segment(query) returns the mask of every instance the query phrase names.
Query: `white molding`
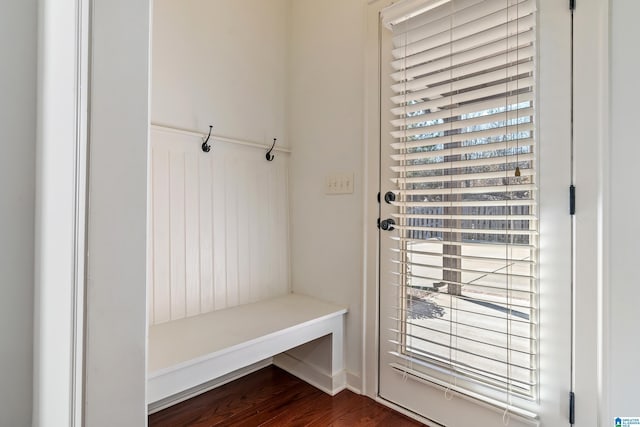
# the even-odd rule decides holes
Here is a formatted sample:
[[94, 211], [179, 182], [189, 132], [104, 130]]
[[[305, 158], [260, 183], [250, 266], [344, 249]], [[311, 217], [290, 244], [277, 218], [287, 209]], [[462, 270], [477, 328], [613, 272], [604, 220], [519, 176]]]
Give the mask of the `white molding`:
[[[156, 123], [151, 123], [150, 127], [152, 130], [169, 133], [177, 134], [191, 137], [203, 140], [208, 136], [208, 134], [186, 129], [177, 128]], [[210, 141], [216, 141], [240, 145], [261, 149], [270, 149], [271, 145], [264, 144], [252, 141], [245, 140], [218, 135], [211, 133]], [[281, 146], [276, 143], [273, 151], [284, 153], [292, 153], [290, 148]]]
[[156, 402], [148, 404], [148, 413], [152, 414], [187, 400], [241, 378], [273, 364], [272, 358], [268, 358], [215, 379], [204, 383], [200, 385], [168, 397]]
[[360, 375], [347, 371], [346, 378], [346, 388], [352, 392], [358, 394], [363, 394], [362, 385], [362, 378]]
[[379, 278], [378, 238], [375, 219], [379, 217], [379, 206], [376, 195], [380, 190], [380, 114], [379, 51], [378, 40], [380, 28], [380, 11], [389, 2], [376, 0], [369, 3], [366, 12], [365, 58], [363, 71], [364, 85], [364, 168], [364, 217], [363, 234], [364, 238], [363, 289], [363, 328], [362, 380], [361, 393], [375, 399], [378, 393], [378, 366], [379, 296], [378, 284]]
[[72, 371], [71, 427], [84, 426], [84, 389], [85, 381], [84, 370], [85, 366], [84, 359], [86, 276], [86, 238], [88, 190], [87, 186], [88, 168], [88, 102], [90, 89], [89, 80], [89, 64], [90, 4], [89, 0], [77, 0], [76, 59], [76, 146], [75, 197], [76, 201], [74, 222], [75, 226], [74, 242], [75, 274], [73, 296], [73, 338]]
[[374, 399], [376, 402], [381, 404], [402, 414], [423, 424], [429, 427], [447, 427], [428, 419], [421, 416], [420, 415], [408, 410], [405, 408], [395, 404], [380, 397], [376, 396]]
[[332, 396], [347, 388], [347, 384], [346, 379], [347, 375], [344, 369], [332, 375], [302, 360], [298, 359], [287, 353], [281, 353], [273, 357], [273, 364], [324, 392]]

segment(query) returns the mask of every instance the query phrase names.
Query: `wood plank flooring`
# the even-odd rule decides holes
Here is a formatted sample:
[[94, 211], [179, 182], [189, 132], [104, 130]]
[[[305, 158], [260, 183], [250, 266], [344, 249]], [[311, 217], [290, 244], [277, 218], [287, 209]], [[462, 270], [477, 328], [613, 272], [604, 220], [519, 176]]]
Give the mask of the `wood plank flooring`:
[[270, 366], [245, 377], [149, 416], [149, 427], [172, 427], [189, 426], [198, 427], [221, 426], [310, 426], [314, 427], [335, 426], [385, 426], [402, 427], [423, 425], [366, 397], [358, 395], [346, 390], [332, 397], [278, 368]]

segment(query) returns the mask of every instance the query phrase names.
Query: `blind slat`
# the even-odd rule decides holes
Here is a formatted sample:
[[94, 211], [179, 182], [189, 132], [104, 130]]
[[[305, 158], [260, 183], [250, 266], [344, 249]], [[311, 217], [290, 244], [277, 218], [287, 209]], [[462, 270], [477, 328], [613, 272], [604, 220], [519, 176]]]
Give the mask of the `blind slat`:
[[[452, 70], [450, 73], [441, 73], [414, 80], [401, 82], [391, 86], [392, 90], [399, 95], [392, 98], [392, 101], [397, 104], [411, 101], [415, 99], [427, 98], [431, 98], [435, 96], [446, 96], [446, 94], [456, 91], [461, 91], [475, 86], [486, 85], [492, 82], [527, 74], [532, 72], [534, 68], [533, 57], [522, 57], [518, 56], [515, 62], [500, 66], [493, 67], [492, 71], [483, 73], [478, 76], [477, 72], [480, 68], [480, 64], [472, 64], [469, 66]], [[412, 98], [405, 97], [404, 93], [411, 93]]]
[[[496, 286], [488, 284], [481, 284], [476, 282], [472, 283], [464, 282], [445, 282], [440, 281], [434, 282], [444, 286], [452, 285], [457, 286], [461, 286], [471, 292], [498, 291], [504, 291], [504, 287]], [[515, 286], [508, 291], [515, 294], [534, 296], [536, 293], [523, 287], [521, 290]], [[423, 291], [429, 293], [437, 292], [433, 290], [434, 286], [412, 285], [411, 288]], [[432, 277], [421, 277], [423, 278], [433, 280], [438, 280]], [[438, 295], [444, 294], [438, 290]], [[397, 283], [395, 285], [399, 286]]]
[[464, 103], [476, 101], [492, 97], [496, 97], [496, 105], [500, 106], [504, 106], [503, 101], [506, 95], [511, 95], [514, 91], [519, 90], [523, 91], [532, 86], [535, 80], [531, 77], [526, 77], [511, 82], [491, 85], [481, 88], [440, 98], [416, 102], [409, 105], [392, 108], [391, 111], [394, 115], [400, 115], [413, 114], [418, 112], [439, 110], [457, 106]]
[[[425, 112], [421, 114], [417, 114], [399, 119], [395, 119], [390, 121], [392, 125], [397, 127], [414, 125], [418, 123], [429, 122], [434, 123], [438, 120], [448, 119], [459, 116], [482, 112], [495, 107], [496, 101], [493, 99], [467, 103], [458, 107], [447, 110], [442, 110], [434, 112]], [[522, 107], [513, 107], [514, 105], [522, 103], [523, 104], [533, 101], [533, 94], [530, 92], [514, 96], [510, 96], [505, 99], [505, 104], [509, 109], [520, 108]]]
[[[412, 160], [432, 161], [442, 163], [445, 156], [461, 155], [473, 153], [483, 157], [496, 157], [495, 152], [500, 151], [515, 149], [533, 148], [534, 142], [534, 138], [518, 138], [508, 141], [484, 142], [471, 144], [453, 148], [444, 146], [443, 144], [426, 144], [416, 148], [420, 148], [423, 150], [406, 153], [394, 154], [390, 158], [399, 162], [406, 162]], [[525, 126], [522, 130], [515, 128], [515, 133], [531, 131], [531, 126]], [[427, 142], [432, 138], [426, 138], [422, 141]], [[505, 134], [497, 133], [497, 137]], [[515, 155], [515, 153], [510, 153], [510, 155]], [[465, 133], [459, 134], [464, 135]]]
[[[505, 156], [499, 156], [487, 158], [461, 160], [439, 163], [419, 164], [400, 166], [395, 166], [391, 168], [394, 172], [412, 172], [436, 170], [446, 170], [462, 168], [474, 166], [486, 166], [503, 164], [513, 162], [525, 162], [535, 160], [535, 156], [532, 152], [527, 154], [521, 154], [517, 155], [513, 154], [509, 154]], [[452, 176], [447, 176], [442, 180], [445, 182], [451, 179], [460, 179], [458, 175], [450, 175]], [[475, 134], [479, 134], [482, 132], [478, 132]]]
[[[525, 370], [533, 371], [535, 368], [524, 366], [520, 364], [512, 363], [505, 362], [500, 359], [493, 357], [489, 357], [480, 353], [476, 352], [464, 347], [463, 345], [457, 344], [455, 348], [454, 348], [456, 352], [460, 352], [472, 356], [488, 361], [494, 362], [502, 365]], [[405, 336], [413, 340], [417, 340], [437, 346], [441, 347], [443, 349], [447, 349], [452, 348], [447, 344], [438, 342], [433, 339], [428, 338], [424, 337], [416, 337], [409, 334], [405, 332]], [[488, 371], [484, 371], [488, 373], [493, 373], [493, 371]], [[418, 347], [410, 347], [416, 349]]]
[[[463, 327], [472, 330], [485, 331], [496, 335], [505, 337], [508, 336], [515, 337], [516, 339], [525, 340], [529, 341], [531, 343], [532, 347], [537, 340], [532, 336], [519, 335], [518, 333], [510, 332], [509, 333], [505, 327], [503, 330], [486, 328], [479, 324], [473, 324], [461, 322], [451, 321], [451, 323], [462, 328]], [[412, 316], [418, 318], [424, 314], [419, 311], [414, 311], [409, 308], [398, 308], [398, 311], [405, 312]], [[395, 317], [391, 317], [390, 319], [396, 322], [402, 322], [405, 320]], [[416, 325], [412, 325], [421, 327], [423, 325]]]
[[[518, 207], [522, 206], [531, 207], [535, 206], [536, 202], [532, 200], [527, 201], [517, 200], [476, 200], [472, 201], [450, 201], [446, 202], [440, 201], [436, 201], [408, 202], [403, 205], [405, 207], [439, 207], [443, 208], [456, 207], [493, 207], [497, 208], [510, 207]], [[392, 203], [397, 205], [397, 201]]]
[[[432, 34], [442, 31], [443, 26], [458, 25], [476, 20], [485, 16], [491, 15], [505, 9], [506, 5], [504, 0], [458, 0], [441, 5], [429, 13], [417, 14], [411, 19], [398, 24], [394, 25], [392, 42], [395, 47], [400, 46], [404, 43], [411, 43]], [[532, 3], [532, 0], [520, 0], [511, 2], [513, 6], [525, 7], [526, 3]], [[431, 27], [438, 30], [430, 30]], [[456, 18], [454, 23], [452, 18]]]
[[[534, 230], [512, 230], [490, 229], [453, 228], [451, 227], [431, 227], [427, 226], [423, 227], [419, 226], [408, 226], [396, 225], [395, 228], [399, 230], [424, 231], [448, 233], [476, 234], [510, 236], [537, 236], [538, 232]], [[450, 268], [451, 271], [459, 271], [459, 269]]]
[[[453, 333], [423, 326], [409, 323], [409, 327], [427, 330], [430, 332], [430, 339], [404, 332], [406, 336], [416, 340], [428, 342], [440, 345], [446, 348], [454, 348], [443, 342], [438, 341], [436, 337], [440, 334], [448, 341], [449, 335], [459, 341], [456, 344], [455, 349], [464, 348], [464, 344], [460, 342], [467, 342], [472, 343], [473, 347], [489, 347], [488, 352], [496, 349], [507, 350], [524, 355], [529, 356], [535, 355], [536, 353], [528, 350], [520, 349], [513, 345], [509, 346], [502, 344], [493, 343], [479, 340], [467, 335]], [[531, 367], [520, 366], [516, 364], [511, 364], [512, 366], [527, 369], [534, 369]], [[484, 357], [483, 353], [469, 352], [478, 357]], [[402, 335], [402, 332], [392, 329], [391, 331]], [[509, 365], [506, 361], [504, 365]]]
[[534, 221], [538, 219], [532, 215], [517, 214], [515, 215], [480, 215], [476, 214], [460, 215], [429, 214], [401, 213], [392, 213], [391, 216], [395, 218], [399, 218], [407, 220], [410, 219], [444, 219], [453, 220], [457, 219], [464, 220], [470, 220], [479, 221], [484, 220], [507, 221], [518, 221], [525, 220]]
[[[476, 243], [471, 241], [469, 242], [464, 242], [464, 246], [468, 248], [477, 249], [481, 250], [494, 245], [493, 252], [498, 248], [504, 250], [505, 245], [503, 243], [495, 242], [488, 242]], [[387, 238], [397, 242], [403, 242], [404, 244], [413, 245], [425, 242], [425, 239], [414, 239], [407, 237], [400, 237], [391, 235]], [[449, 241], [445, 242], [436, 240], [426, 240], [431, 244], [441, 245], [445, 244], [448, 246], [462, 246], [463, 242]], [[513, 249], [515, 248], [523, 250], [536, 250], [538, 246], [527, 244], [509, 245], [509, 248]]]
[[429, 61], [422, 63], [418, 61], [412, 65], [399, 64], [389, 76], [396, 82], [408, 81], [430, 75], [432, 79], [442, 79], [441, 72], [454, 73], [460, 72], [465, 75], [471, 71], [479, 72], [499, 66], [503, 67], [519, 58], [523, 59], [535, 56], [535, 52], [533, 48], [534, 30], [522, 32], [516, 41], [510, 40], [499, 40], [467, 51], [463, 51], [452, 56], [439, 59], [433, 58]]
[[[431, 175], [425, 176], [402, 177], [392, 178], [391, 182], [397, 185], [400, 189], [405, 188], [409, 185], [440, 183], [443, 181], [443, 175]], [[483, 172], [471, 171], [467, 174], [461, 175], [460, 181], [477, 180], [504, 178], [510, 176], [514, 176], [515, 166], [503, 170], [492, 172]], [[535, 170], [521, 165], [520, 167], [521, 177], [535, 175]], [[449, 179], [449, 183], [456, 183], [457, 181], [453, 179]], [[452, 178], [449, 174], [446, 178]]]
[[[457, 377], [466, 381], [477, 381], [483, 377], [491, 382], [494, 386], [498, 383], [502, 383], [507, 384], [510, 380], [514, 382], [513, 386], [521, 392], [536, 384], [534, 380], [520, 381], [500, 374], [507, 371], [504, 367], [499, 373], [484, 371], [473, 366], [462, 362], [448, 363], [439, 355], [416, 349], [411, 349], [418, 357], [411, 360], [415, 364], [433, 368], [437, 370], [437, 366], [440, 365], [442, 372], [451, 375], [452, 371], [446, 372], [455, 366], [457, 372], [467, 374], [464, 376], [461, 375]], [[407, 355], [403, 355], [396, 352], [389, 352], [399, 359], [403, 359], [407, 360]], [[410, 364], [401, 367], [405, 369], [410, 369], [416, 365]], [[400, 343], [395, 340], [390, 340], [391, 344], [399, 345]], [[422, 355], [431, 355], [430, 359], [423, 358]]]
[[[491, 34], [485, 34], [483, 40], [471, 40], [463, 39], [449, 46], [445, 46], [432, 49], [430, 52], [421, 52], [410, 56], [397, 59], [391, 62], [391, 66], [396, 72], [408, 69], [422, 65], [430, 64], [430, 72], [440, 71], [449, 67], [457, 66], [482, 59], [490, 56], [507, 52], [517, 52], [519, 48], [523, 48], [528, 46], [534, 41], [534, 31], [531, 29], [522, 29], [522, 31], [517, 33], [517, 37], [508, 37], [490, 38]], [[517, 59], [517, 55], [508, 55], [510, 62]]]
[[507, 79], [511, 78], [511, 84], [515, 86], [513, 90], [518, 90], [531, 86], [531, 80], [528, 78], [533, 67], [534, 66], [530, 63], [518, 64], [505, 69], [500, 69], [477, 76], [468, 77], [451, 83], [445, 82], [436, 86], [431, 86], [426, 89], [411, 91], [392, 97], [391, 101], [396, 104], [402, 104], [429, 99], [438, 99], [448, 97], [457, 92], [464, 92], [468, 89], [491, 86], [505, 86], [503, 79]]
[[502, 15], [507, 14], [504, 9], [493, 14], [484, 16], [476, 20], [458, 25], [449, 30], [446, 22], [441, 28], [428, 27], [422, 38], [406, 44], [400, 43], [398, 47], [392, 51], [392, 56], [397, 59], [408, 57], [417, 53], [428, 52], [435, 58], [445, 56], [440, 53], [445, 49], [451, 48], [457, 51], [469, 49], [479, 45], [498, 40], [502, 40], [512, 37], [516, 37], [520, 33], [530, 30], [534, 24], [533, 8], [530, 2], [527, 7], [522, 6], [516, 18], [516, 6], [509, 8], [510, 16], [508, 22]]
[[423, 195], [437, 195], [441, 196], [463, 194], [483, 194], [488, 193], [495, 194], [516, 192], [523, 191], [535, 190], [538, 188], [533, 184], [522, 183], [518, 185], [499, 185], [479, 187], [446, 188], [428, 189], [399, 190], [397, 194], [410, 196]]
[[[489, 315], [484, 312], [476, 310], [467, 309], [459, 307], [453, 307], [447, 307], [447, 309], [452, 311], [457, 318], [464, 317], [461, 313], [480, 319], [484, 322], [492, 320], [499, 321], [505, 321], [505, 315]], [[522, 319], [515, 317], [509, 319], [509, 323], [510, 322], [523, 326], [532, 327], [537, 326], [536, 323], [529, 320]], [[402, 286], [399, 284], [395, 284], [395, 286]]]

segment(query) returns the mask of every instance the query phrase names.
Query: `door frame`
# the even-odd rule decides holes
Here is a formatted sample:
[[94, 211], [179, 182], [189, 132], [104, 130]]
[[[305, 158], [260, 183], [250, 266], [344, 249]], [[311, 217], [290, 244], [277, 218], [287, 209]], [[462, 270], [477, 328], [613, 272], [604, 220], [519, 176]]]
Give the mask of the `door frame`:
[[146, 287], [147, 185], [147, 157], [149, 134], [150, 78], [151, 0], [91, 0], [89, 136], [87, 242], [87, 284], [86, 303], [84, 425], [91, 426], [133, 425], [144, 426], [147, 422], [146, 389], [147, 308]]
[[74, 0], [66, 2], [41, 0], [38, 5], [38, 104], [35, 286], [34, 399], [32, 414], [33, 426], [88, 425], [95, 426], [130, 425], [143, 426], [147, 424], [146, 389], [146, 261], [147, 147], [149, 126], [150, 0]]
[[[609, 3], [596, 0], [580, 0], [574, 13], [574, 67], [573, 90], [574, 141], [579, 149], [574, 151], [574, 183], [577, 189], [574, 243], [576, 247], [574, 265], [581, 266], [574, 271], [574, 283], [580, 283], [573, 292], [574, 354], [573, 366], [574, 370], [573, 390], [576, 396], [576, 426], [599, 426], [603, 420], [608, 419], [606, 393], [609, 388], [606, 379], [608, 355], [608, 334], [606, 328], [608, 315], [607, 270], [606, 258], [608, 219], [607, 209], [609, 204], [606, 190], [608, 182], [608, 77]], [[378, 12], [390, 1], [380, 0], [368, 0], [366, 6], [365, 67], [365, 149], [365, 201], [365, 255], [363, 304], [364, 312], [363, 393], [385, 404], [390, 404], [378, 397], [379, 329], [379, 291], [378, 231], [376, 226], [379, 210], [377, 196], [380, 186], [380, 128]], [[389, 405], [411, 416], [416, 416], [400, 408]]]
[[32, 423], [36, 426], [83, 426], [84, 386], [85, 273], [87, 155], [89, 54], [89, 0], [77, 0], [63, 3], [43, 0], [38, 3], [38, 43], [36, 191], [34, 287], [34, 359]]

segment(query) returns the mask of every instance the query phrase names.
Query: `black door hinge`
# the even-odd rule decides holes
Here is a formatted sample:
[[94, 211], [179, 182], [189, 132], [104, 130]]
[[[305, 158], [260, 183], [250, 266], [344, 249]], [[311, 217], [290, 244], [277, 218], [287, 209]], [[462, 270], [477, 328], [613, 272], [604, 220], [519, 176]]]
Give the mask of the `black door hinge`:
[[576, 6], [576, 0], [569, 0], [569, 7], [571, 11], [575, 10]]
[[570, 391], [569, 396], [569, 421], [571, 425], [575, 425], [575, 393]]
[[576, 204], [575, 195], [575, 187], [574, 185], [570, 185], [570, 192], [569, 197], [570, 195], [569, 205], [570, 215], [575, 215], [575, 202]]

